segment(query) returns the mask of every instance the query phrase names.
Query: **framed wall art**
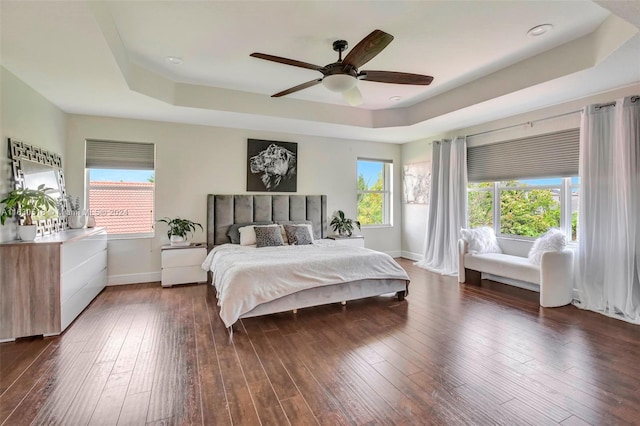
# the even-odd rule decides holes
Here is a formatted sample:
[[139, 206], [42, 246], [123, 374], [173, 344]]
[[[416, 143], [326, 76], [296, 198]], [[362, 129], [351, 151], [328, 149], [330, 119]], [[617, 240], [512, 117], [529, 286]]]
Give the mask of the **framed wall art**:
[[423, 163], [408, 164], [403, 167], [404, 204], [429, 204], [429, 198], [431, 182], [431, 162], [421, 162]]
[[247, 191], [270, 192], [297, 192], [297, 143], [273, 141], [253, 139], [248, 139], [247, 160]]

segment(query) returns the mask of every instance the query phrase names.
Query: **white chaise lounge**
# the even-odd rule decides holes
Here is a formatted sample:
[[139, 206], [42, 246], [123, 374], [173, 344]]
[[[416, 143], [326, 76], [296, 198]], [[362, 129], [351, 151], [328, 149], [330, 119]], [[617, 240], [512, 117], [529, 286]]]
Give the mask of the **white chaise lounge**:
[[544, 307], [555, 307], [567, 305], [572, 301], [572, 273], [573, 251], [568, 249], [558, 252], [545, 252], [542, 256], [541, 265], [536, 265], [528, 259], [526, 250], [513, 244], [508, 244], [498, 241], [503, 253], [492, 253], [472, 254], [468, 253], [468, 247], [466, 242], [460, 238], [458, 242], [459, 262], [459, 282], [465, 284], [469, 270], [481, 272], [539, 285], [540, 293], [540, 305]]

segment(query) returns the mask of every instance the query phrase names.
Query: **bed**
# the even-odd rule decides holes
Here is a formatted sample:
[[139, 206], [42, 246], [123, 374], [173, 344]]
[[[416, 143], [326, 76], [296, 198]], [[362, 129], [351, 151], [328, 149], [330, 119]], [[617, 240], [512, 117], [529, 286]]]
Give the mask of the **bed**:
[[[386, 254], [362, 248], [340, 245], [324, 240], [327, 236], [326, 195], [223, 195], [209, 194], [207, 201], [207, 244], [209, 253], [203, 267], [209, 270], [210, 284], [207, 295], [211, 302], [219, 305], [221, 318], [227, 327], [231, 327], [238, 319], [289, 311], [307, 307], [333, 303], [344, 303], [351, 300], [394, 293], [400, 301], [408, 294], [409, 278], [404, 270]], [[294, 246], [255, 248], [230, 244], [227, 233], [232, 225], [257, 222], [292, 223], [311, 223], [314, 238], [320, 241], [308, 246]], [[255, 289], [255, 294], [246, 293]]]

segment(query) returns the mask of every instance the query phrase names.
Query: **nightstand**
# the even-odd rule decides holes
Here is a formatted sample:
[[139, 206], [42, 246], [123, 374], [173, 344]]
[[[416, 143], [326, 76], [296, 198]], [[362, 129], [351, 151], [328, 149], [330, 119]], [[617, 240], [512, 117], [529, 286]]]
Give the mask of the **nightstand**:
[[202, 243], [195, 243], [185, 247], [166, 245], [162, 246], [161, 251], [161, 262], [162, 272], [161, 283], [163, 287], [171, 287], [172, 285], [190, 283], [199, 283], [207, 281], [207, 272], [200, 267], [207, 255], [206, 244]]
[[335, 235], [331, 235], [326, 238], [333, 240], [339, 244], [348, 245], [358, 247], [365, 247], [364, 242], [364, 236], [360, 235], [344, 236]]

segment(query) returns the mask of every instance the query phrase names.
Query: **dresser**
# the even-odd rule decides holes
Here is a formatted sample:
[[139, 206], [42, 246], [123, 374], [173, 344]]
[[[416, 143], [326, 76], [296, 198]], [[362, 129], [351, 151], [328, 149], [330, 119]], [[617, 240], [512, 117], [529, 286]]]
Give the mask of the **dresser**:
[[207, 256], [206, 245], [203, 243], [196, 243], [185, 247], [165, 245], [161, 247], [161, 265], [162, 269], [161, 280], [162, 287], [170, 287], [177, 284], [194, 283], [201, 283], [207, 281], [207, 271], [203, 270], [201, 266]]
[[22, 337], [37, 335], [56, 335], [65, 330], [71, 323], [102, 290], [107, 284], [107, 236], [104, 228], [67, 230], [39, 238], [31, 242], [13, 241], [0, 244], [0, 342]]

